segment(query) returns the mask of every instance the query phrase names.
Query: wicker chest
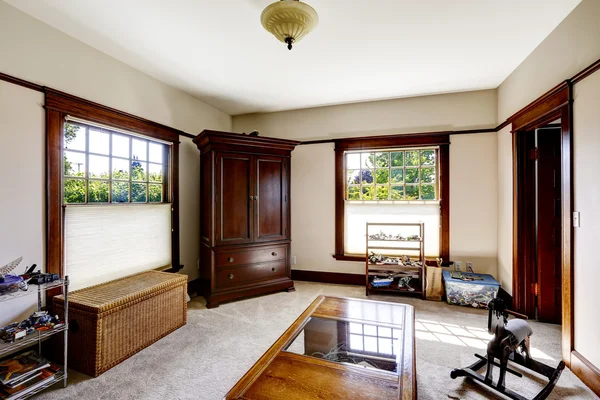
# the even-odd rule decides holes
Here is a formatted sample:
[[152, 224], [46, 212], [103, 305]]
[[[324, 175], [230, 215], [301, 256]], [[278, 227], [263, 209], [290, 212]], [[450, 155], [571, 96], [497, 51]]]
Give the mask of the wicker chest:
[[[186, 297], [188, 276], [154, 271], [148, 271], [69, 293], [69, 367], [94, 377], [99, 375], [180, 327], [186, 324], [187, 306]], [[57, 312], [62, 313], [64, 306], [64, 296], [56, 296], [53, 301]]]

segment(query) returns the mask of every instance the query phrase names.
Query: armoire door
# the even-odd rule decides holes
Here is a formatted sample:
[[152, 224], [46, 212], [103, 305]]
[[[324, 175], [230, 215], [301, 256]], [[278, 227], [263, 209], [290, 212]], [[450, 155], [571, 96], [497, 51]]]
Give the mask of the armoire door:
[[255, 242], [265, 241], [282, 240], [289, 238], [288, 226], [289, 192], [287, 158], [280, 157], [260, 156], [256, 156], [256, 181], [255, 216], [256, 220], [255, 229]]
[[217, 194], [215, 215], [216, 223], [216, 244], [233, 244], [248, 243], [253, 240], [253, 200], [252, 185], [254, 172], [253, 157], [249, 155], [238, 153], [218, 153], [217, 160], [216, 194]]

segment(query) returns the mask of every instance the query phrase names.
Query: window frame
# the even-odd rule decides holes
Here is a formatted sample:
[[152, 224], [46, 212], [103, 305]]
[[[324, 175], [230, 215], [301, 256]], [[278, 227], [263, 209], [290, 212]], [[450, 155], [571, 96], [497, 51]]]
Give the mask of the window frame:
[[[168, 183], [167, 196], [163, 196], [164, 202], [171, 203], [172, 219], [171, 247], [172, 251], [172, 268], [167, 271], [175, 272], [181, 269], [180, 260], [179, 205], [179, 138], [184, 132], [96, 103], [49, 88], [45, 88], [46, 130], [46, 271], [64, 276], [64, 240], [63, 167], [63, 129], [68, 116], [95, 124], [103, 125], [110, 129], [120, 130], [164, 142], [170, 147], [170, 156], [168, 162], [168, 170], [163, 173], [163, 180]], [[123, 205], [144, 206], [146, 203], [91, 203], [111, 207], [119, 207]], [[49, 291], [48, 297], [56, 295], [58, 291]], [[71, 204], [70, 206], [85, 207], [87, 204]]]
[[439, 133], [406, 134], [382, 136], [364, 137], [334, 140], [335, 146], [335, 249], [333, 256], [336, 260], [345, 261], [359, 261], [364, 262], [366, 256], [353, 254], [347, 254], [344, 249], [346, 177], [345, 153], [349, 151], [387, 151], [395, 149], [403, 149], [438, 146], [438, 192], [440, 207], [440, 257], [444, 259], [444, 264], [449, 261], [450, 240], [449, 235], [450, 209], [449, 187], [450, 183], [449, 170], [449, 155], [450, 135], [449, 131]]

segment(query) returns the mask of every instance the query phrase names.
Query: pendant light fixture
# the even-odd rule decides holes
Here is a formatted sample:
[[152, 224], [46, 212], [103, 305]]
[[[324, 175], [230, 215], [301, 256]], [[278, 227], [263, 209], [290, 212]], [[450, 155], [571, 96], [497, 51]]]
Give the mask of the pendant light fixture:
[[272, 4], [265, 8], [261, 15], [261, 22], [264, 28], [282, 42], [286, 43], [289, 50], [291, 50], [294, 43], [298, 42], [305, 36], [315, 28], [318, 22], [318, 14], [311, 6], [298, 0], [281, 0]]

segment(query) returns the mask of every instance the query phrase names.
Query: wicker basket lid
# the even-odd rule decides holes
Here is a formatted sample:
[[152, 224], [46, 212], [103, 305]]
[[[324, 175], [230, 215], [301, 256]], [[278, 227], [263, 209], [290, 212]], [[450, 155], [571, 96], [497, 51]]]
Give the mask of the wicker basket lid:
[[[154, 271], [147, 271], [104, 283], [75, 291], [69, 293], [69, 307], [93, 312], [97, 313], [101, 313], [106, 311], [155, 294], [159, 291], [187, 283], [187, 275]], [[64, 295], [60, 295], [53, 298], [54, 303], [59, 304], [64, 304]]]

